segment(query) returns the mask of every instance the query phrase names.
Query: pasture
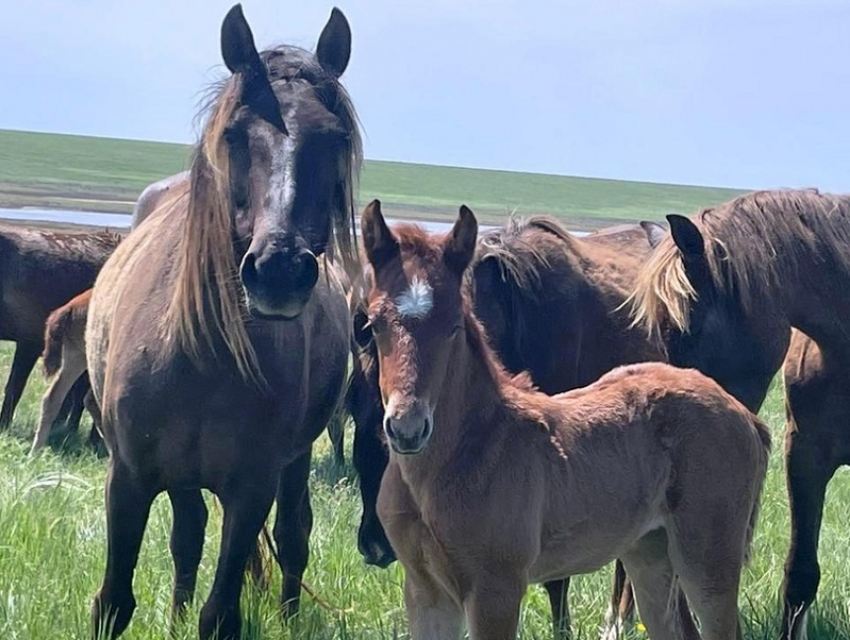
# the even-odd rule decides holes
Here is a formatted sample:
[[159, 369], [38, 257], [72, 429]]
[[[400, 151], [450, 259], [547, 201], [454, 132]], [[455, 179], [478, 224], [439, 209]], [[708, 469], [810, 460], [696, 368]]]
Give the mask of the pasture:
[[[515, 210], [521, 215], [548, 214], [568, 220], [570, 228], [588, 230], [628, 220], [659, 219], [672, 210], [684, 213], [729, 200], [743, 191], [732, 189], [648, 183], [424, 165], [367, 160], [362, 173], [359, 196], [360, 207], [375, 198], [381, 199], [394, 216], [453, 221], [459, 203], [466, 202], [484, 224], [501, 223], [507, 214]], [[149, 183], [187, 168], [189, 147], [178, 144], [0, 130], [0, 207], [35, 206], [41, 207], [129, 213], [139, 192]]]
[[[0, 435], [0, 637], [18, 640], [51, 638], [88, 639], [90, 601], [101, 579], [105, 559], [103, 491], [106, 462], [82, 447], [82, 437], [69, 439], [61, 453], [47, 451], [35, 459], [27, 459], [30, 438], [38, 416], [39, 398], [46, 385], [36, 374], [29, 385], [10, 433]], [[243, 596], [247, 639], [310, 638], [352, 638], [387, 639], [407, 637], [402, 597], [402, 571], [396, 563], [388, 571], [364, 566], [356, 548], [356, 530], [360, 509], [351, 462], [342, 469], [335, 468], [326, 436], [317, 442], [311, 479], [315, 524], [311, 541], [311, 559], [305, 579], [326, 606], [304, 593], [301, 615], [286, 628], [279, 619], [276, 604], [280, 586], [279, 570], [274, 569], [272, 589], [267, 594], [249, 587]], [[788, 541], [788, 513], [781, 457], [784, 420], [780, 387], [775, 382], [762, 412], [775, 438], [753, 553], [740, 596], [746, 640], [776, 638], [780, 612], [778, 593]], [[850, 532], [846, 525], [846, 506], [850, 500], [850, 474], [841, 470], [829, 487], [821, 542], [823, 575], [818, 600], [812, 611], [811, 640], [850, 639]], [[163, 495], [155, 503], [136, 574], [137, 612], [125, 636], [129, 640], [150, 640], [166, 637], [172, 572], [168, 543], [171, 513]], [[608, 600], [610, 570], [578, 578], [570, 594], [576, 638], [595, 639]], [[198, 589], [199, 598], [177, 638], [196, 638], [197, 610], [209, 591], [219, 539], [220, 513], [212, 507]], [[542, 588], [530, 589], [523, 612], [521, 639], [551, 638], [549, 606]], [[12, 357], [9, 343], [0, 348], [0, 375], [6, 376]], [[346, 447], [350, 461], [352, 430], [348, 428]], [[634, 638], [646, 637], [638, 628]]]

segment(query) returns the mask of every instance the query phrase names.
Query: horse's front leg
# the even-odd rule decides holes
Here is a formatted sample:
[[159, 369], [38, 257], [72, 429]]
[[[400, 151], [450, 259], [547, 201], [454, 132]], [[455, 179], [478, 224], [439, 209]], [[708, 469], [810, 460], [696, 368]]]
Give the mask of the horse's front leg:
[[41, 344], [32, 342], [17, 342], [11, 370], [6, 384], [2, 406], [0, 410], [0, 431], [7, 429], [11, 424], [15, 410], [20, 400], [28, 378], [38, 359], [41, 354]]
[[487, 575], [477, 579], [472, 591], [464, 603], [471, 640], [515, 640], [517, 636], [521, 601], [526, 590], [526, 582], [517, 576]]
[[405, 570], [404, 594], [411, 640], [456, 640], [460, 637], [463, 626], [464, 614], [461, 606], [427, 579], [417, 579], [415, 571]]
[[176, 489], [168, 491], [173, 513], [173, 520], [170, 544], [170, 548], [174, 564], [174, 578], [172, 594], [172, 628], [176, 621], [184, 617], [187, 605], [191, 603], [194, 597], [199, 564], [202, 556], [208, 512], [200, 489]]
[[221, 544], [217, 568], [210, 596], [201, 611], [199, 626], [200, 640], [208, 640], [214, 637], [218, 640], [239, 640], [242, 622], [239, 604], [248, 557], [256, 547], [257, 539], [273, 502], [275, 486], [273, 480], [264, 481], [259, 476], [263, 469], [256, 469], [254, 478], [236, 478], [226, 484], [228, 490], [217, 493], [224, 510]]
[[309, 497], [308, 484], [312, 453], [311, 448], [283, 469], [278, 486], [277, 499], [277, 510], [274, 528], [274, 536], [284, 575], [281, 602], [283, 616], [287, 618], [298, 612], [299, 608], [302, 577], [308, 563], [309, 551], [309, 538], [313, 523], [313, 515]]

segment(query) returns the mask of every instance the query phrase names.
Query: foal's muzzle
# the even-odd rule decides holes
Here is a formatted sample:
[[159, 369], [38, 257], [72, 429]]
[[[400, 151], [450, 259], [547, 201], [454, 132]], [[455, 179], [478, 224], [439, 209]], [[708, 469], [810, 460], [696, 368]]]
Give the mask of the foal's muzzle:
[[294, 319], [300, 315], [309, 299], [318, 280], [319, 271], [318, 260], [312, 252], [306, 249], [281, 249], [274, 243], [267, 243], [257, 249], [249, 249], [242, 261], [240, 275], [249, 310], [254, 317], [273, 319]]
[[423, 450], [428, 443], [433, 433], [433, 415], [427, 404], [418, 399], [411, 404], [404, 404], [391, 398], [386, 408], [384, 420], [384, 430], [390, 445], [395, 452], [404, 455], [410, 455], [418, 453]]

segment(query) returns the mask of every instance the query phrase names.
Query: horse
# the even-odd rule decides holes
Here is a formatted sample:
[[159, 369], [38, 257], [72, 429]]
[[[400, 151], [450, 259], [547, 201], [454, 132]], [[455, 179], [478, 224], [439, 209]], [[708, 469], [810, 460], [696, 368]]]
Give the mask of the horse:
[[[154, 210], [163, 197], [176, 187], [188, 181], [190, 177], [189, 171], [183, 171], [150, 184], [142, 191], [134, 206], [132, 217], [131, 230], [139, 226]], [[328, 433], [331, 440], [335, 463], [341, 466], [344, 462], [344, 438], [345, 416], [340, 405], [340, 410], [336, 411], [327, 426]]]
[[[791, 540], [782, 587], [782, 639], [804, 638], [808, 609], [816, 595], [820, 574], [817, 549], [826, 485], [839, 466], [850, 463], [850, 442], [840, 420], [847, 414], [847, 367], [850, 362], [850, 346], [844, 321], [850, 305], [839, 293], [850, 286], [850, 196], [823, 194], [815, 190], [776, 190], [750, 193], [690, 217], [668, 216], [671, 234], [660, 243], [643, 267], [630, 300], [634, 317], [656, 339], [665, 344], [671, 364], [697, 367], [738, 397], [749, 398], [749, 404], [761, 404], [771, 380], [784, 362], [787, 422], [785, 440], [786, 479], [791, 513]], [[789, 351], [792, 327], [800, 330]]]
[[[29, 376], [43, 350], [45, 322], [50, 312], [92, 285], [99, 270], [120, 241], [120, 235], [108, 231], [77, 233], [59, 232], [5, 225], [0, 228], [0, 340], [14, 341], [16, 345], [12, 366], [5, 388], [0, 418], [0, 431], [9, 427]], [[74, 389], [69, 426], [74, 428], [79, 420], [85, 388], [82, 384]]]
[[[45, 377], [52, 382], [43, 396], [38, 427], [33, 440], [31, 456], [47, 444], [51, 429], [65, 399], [73, 386], [82, 379], [89, 397], [90, 389], [86, 369], [85, 332], [92, 289], [88, 289], [51, 313], [47, 318], [44, 341], [43, 364]], [[93, 425], [88, 442], [96, 448], [100, 442], [100, 411], [90, 399], [87, 405], [93, 420]]]
[[[629, 327], [629, 314], [619, 308], [631, 289], [635, 275], [655, 240], [667, 230], [657, 223], [645, 222], [602, 229], [584, 238], [573, 237], [554, 220], [541, 215], [526, 219], [512, 217], [506, 226], [482, 235], [470, 273], [475, 314], [487, 330], [488, 338], [508, 370], [516, 374], [527, 370], [533, 382], [545, 393], [552, 394], [587, 385], [618, 365], [661, 359], [663, 354], [638, 331]], [[396, 559], [375, 510], [381, 480], [389, 458], [382, 438], [383, 411], [378, 383], [377, 350], [366, 325], [365, 305], [353, 308], [352, 348], [353, 366], [344, 403], [355, 424], [354, 464], [359, 476], [363, 511], [358, 533], [358, 547], [367, 563], [385, 568]], [[614, 637], [631, 616], [634, 605], [620, 563], [616, 565], [614, 594], [606, 617], [608, 629], [604, 637]], [[568, 633], [567, 582], [546, 583], [557, 637]]]
[[174, 515], [170, 547], [175, 565], [171, 622], [180, 618], [194, 594], [208, 513], [200, 489], [209, 489], [222, 504], [224, 522], [215, 580], [199, 619], [199, 638], [238, 639], [242, 624], [239, 601], [245, 564], [275, 498], [278, 506], [274, 531], [284, 575], [281, 603], [285, 617], [298, 612], [302, 575], [307, 563], [312, 516], [307, 486], [312, 446], [338, 404], [346, 376], [350, 323], [343, 282], [357, 268], [353, 194], [362, 156], [359, 130], [352, 102], [339, 80], [350, 58], [351, 32], [343, 13], [334, 8], [313, 53], [286, 44], [259, 53], [240, 4], [226, 14], [221, 27], [221, 53], [230, 75], [214, 87], [206, 121], [192, 157], [189, 181], [174, 186], [145, 221], [132, 231], [106, 264], [94, 285], [86, 331], [87, 366], [94, 394], [102, 412], [103, 436], [110, 455], [106, 485], [107, 557], [104, 579], [91, 607], [94, 633], [114, 638], [127, 628], [136, 604], [131, 583], [152, 500], [162, 491], [168, 492]]
[[[652, 638], [742, 639], [737, 604], [740, 576], [752, 537], [768, 460], [770, 437], [767, 427], [714, 381], [695, 370], [681, 370], [660, 362], [617, 367], [589, 386], [551, 397], [533, 388], [527, 375], [509, 376], [490, 347], [464, 284], [476, 247], [477, 223], [473, 213], [463, 205], [453, 229], [444, 236], [430, 236], [416, 226], [387, 227], [377, 200], [362, 213], [362, 242], [373, 275], [367, 313], [379, 354], [380, 389], [385, 408], [384, 430], [391, 450], [378, 501], [379, 516], [405, 570], [404, 593], [412, 639], [458, 638], [465, 617], [472, 640], [516, 638], [521, 600], [528, 585], [592, 571], [619, 556], [631, 577], [642, 618]], [[698, 633], [692, 617], [675, 611], [677, 605], [692, 608], [702, 626]]]

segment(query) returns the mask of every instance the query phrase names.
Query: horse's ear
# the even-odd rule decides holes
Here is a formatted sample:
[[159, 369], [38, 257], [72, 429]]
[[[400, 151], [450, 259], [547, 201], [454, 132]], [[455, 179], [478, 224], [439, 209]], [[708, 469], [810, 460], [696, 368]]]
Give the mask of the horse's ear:
[[667, 234], [667, 229], [662, 225], [653, 221], [640, 221], [639, 223], [646, 235], [651, 248], [655, 248]]
[[696, 225], [687, 217], [676, 214], [668, 214], [666, 217], [670, 225], [670, 231], [674, 242], [679, 249], [686, 260], [697, 258], [704, 258], [705, 254], [705, 246], [703, 237]]
[[255, 45], [252, 32], [245, 18], [240, 4], [236, 4], [229, 10], [222, 23], [221, 36], [221, 50], [223, 59], [228, 69], [233, 73], [244, 72], [249, 69], [255, 72], [265, 72]]
[[266, 68], [256, 48], [252, 32], [245, 18], [240, 4], [236, 4], [230, 10], [222, 23], [221, 36], [221, 46], [222, 56], [226, 66], [234, 74], [240, 74], [243, 80], [241, 101], [258, 115], [272, 124], [285, 134], [286, 132], [278, 101], [267, 75]]
[[467, 206], [461, 205], [459, 212], [459, 216], [445, 242], [444, 249], [444, 260], [448, 267], [458, 274], [463, 274], [473, 258], [477, 242], [478, 224], [474, 214]]
[[361, 231], [363, 239], [363, 243], [367, 258], [374, 268], [384, 264], [399, 251], [398, 243], [386, 223], [381, 211], [381, 203], [377, 199], [369, 203], [362, 214], [361, 223]]
[[319, 38], [316, 50], [316, 57], [321, 66], [330, 74], [336, 78], [340, 77], [346, 69], [349, 62], [351, 50], [351, 32], [349, 24], [345, 16], [338, 8], [333, 7], [330, 17]]

